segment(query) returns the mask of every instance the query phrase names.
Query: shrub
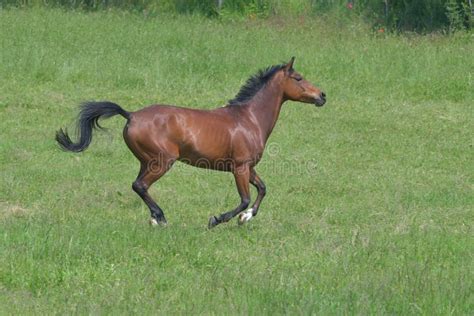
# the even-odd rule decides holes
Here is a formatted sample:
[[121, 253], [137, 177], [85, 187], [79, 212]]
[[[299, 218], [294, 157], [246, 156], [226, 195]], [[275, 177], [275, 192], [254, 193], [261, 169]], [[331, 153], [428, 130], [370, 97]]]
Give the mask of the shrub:
[[329, 13], [337, 18], [345, 15], [349, 11], [353, 14], [362, 16], [375, 26], [381, 26], [394, 31], [412, 31], [423, 32], [443, 29], [453, 31], [472, 27], [473, 8], [470, 0], [163, 0], [159, 1], [153, 0], [1, 0], [0, 6], [58, 6], [77, 9], [96, 10], [114, 7], [127, 10], [151, 13], [201, 14], [211, 17], [216, 17], [228, 15], [236, 15], [246, 17], [267, 17], [271, 15], [320, 15]]

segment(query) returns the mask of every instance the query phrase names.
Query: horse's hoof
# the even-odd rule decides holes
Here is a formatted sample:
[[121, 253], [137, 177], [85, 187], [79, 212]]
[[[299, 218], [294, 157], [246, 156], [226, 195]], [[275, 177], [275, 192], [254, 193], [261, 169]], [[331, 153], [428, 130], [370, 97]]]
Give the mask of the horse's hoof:
[[239, 214], [238, 223], [240, 225], [242, 225], [249, 221], [253, 216], [253, 209], [251, 208], [246, 211]]
[[150, 226], [154, 227], [159, 226], [163, 226], [161, 227], [167, 226], [167, 223], [165, 219], [164, 221], [162, 220], [158, 221], [158, 220], [152, 217], [151, 217], [149, 221]]
[[208, 229], [210, 229], [214, 227], [219, 224], [219, 223], [216, 217], [215, 216], [211, 216], [208, 223]]

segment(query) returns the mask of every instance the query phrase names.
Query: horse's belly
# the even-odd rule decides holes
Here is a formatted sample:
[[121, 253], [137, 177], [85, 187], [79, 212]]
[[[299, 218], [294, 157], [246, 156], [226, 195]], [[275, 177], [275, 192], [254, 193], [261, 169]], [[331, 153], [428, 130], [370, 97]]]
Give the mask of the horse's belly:
[[178, 160], [187, 164], [201, 168], [209, 169], [222, 170], [232, 170], [234, 162], [230, 156], [230, 152], [225, 144], [220, 144], [212, 144], [205, 146], [195, 146], [195, 144], [184, 145], [180, 147], [180, 155]]

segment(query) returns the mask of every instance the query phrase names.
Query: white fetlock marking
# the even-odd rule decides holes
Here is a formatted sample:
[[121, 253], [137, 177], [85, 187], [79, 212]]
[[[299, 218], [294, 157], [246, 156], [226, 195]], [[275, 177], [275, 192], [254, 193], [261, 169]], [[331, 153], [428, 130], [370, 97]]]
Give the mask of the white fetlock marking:
[[239, 219], [239, 223], [242, 224], [243, 224], [249, 221], [253, 216], [253, 208], [251, 208], [247, 210], [240, 214]]
[[157, 226], [159, 225], [156, 219], [154, 218], [150, 218], [150, 225], [153, 226]]

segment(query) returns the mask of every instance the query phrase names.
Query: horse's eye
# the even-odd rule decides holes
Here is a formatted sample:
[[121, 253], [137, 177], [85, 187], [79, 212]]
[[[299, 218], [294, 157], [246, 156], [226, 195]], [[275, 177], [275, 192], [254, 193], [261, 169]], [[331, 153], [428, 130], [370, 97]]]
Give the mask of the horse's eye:
[[292, 78], [295, 79], [297, 81], [301, 81], [303, 78], [300, 76], [296, 76]]

